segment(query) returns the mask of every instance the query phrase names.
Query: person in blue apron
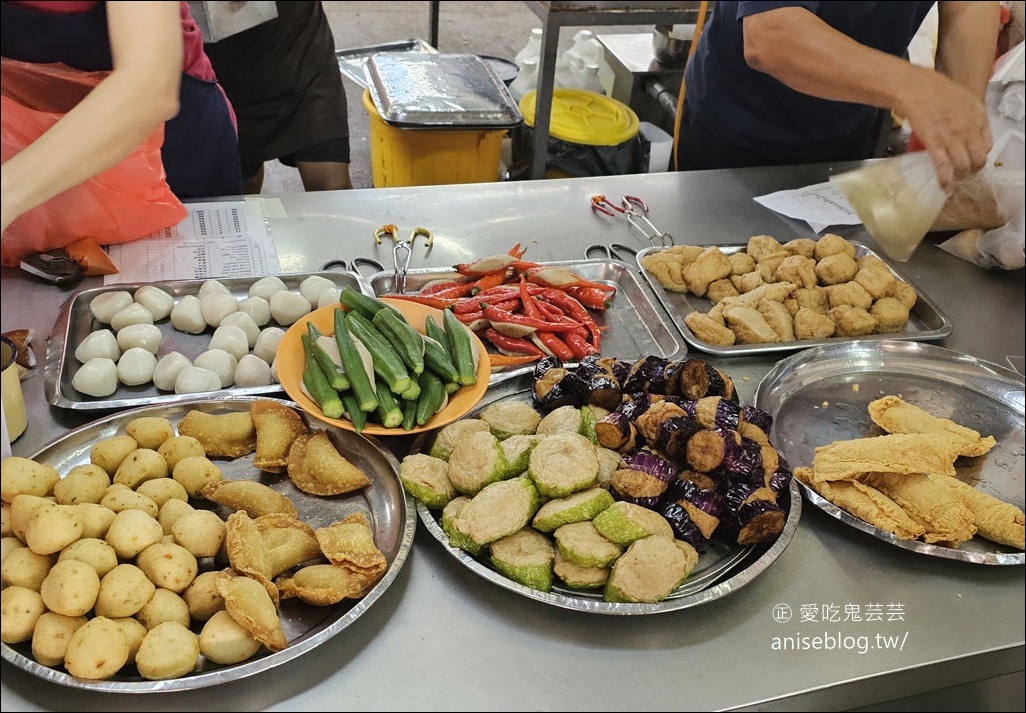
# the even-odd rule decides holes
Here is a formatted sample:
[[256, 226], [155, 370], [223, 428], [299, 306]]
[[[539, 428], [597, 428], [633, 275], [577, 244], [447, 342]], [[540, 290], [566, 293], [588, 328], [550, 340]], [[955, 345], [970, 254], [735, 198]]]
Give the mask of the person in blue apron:
[[201, 34], [185, 2], [1, 2], [0, 7], [0, 53], [3, 57], [30, 63], [62, 63], [85, 72], [113, 71], [105, 80], [42, 137], [4, 164], [2, 182], [3, 230], [22, 213], [119, 162], [164, 120], [164, 141], [161, 152], [168, 185], [180, 200], [242, 194], [237, 132], [233, 111], [204, 53]]

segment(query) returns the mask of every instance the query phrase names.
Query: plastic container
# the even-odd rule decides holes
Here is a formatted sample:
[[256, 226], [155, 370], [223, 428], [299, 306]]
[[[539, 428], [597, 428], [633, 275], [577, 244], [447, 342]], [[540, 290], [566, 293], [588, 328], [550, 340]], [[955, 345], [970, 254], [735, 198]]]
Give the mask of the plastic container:
[[541, 42], [543, 35], [543, 30], [540, 28], [533, 28], [526, 44], [514, 57], [514, 62], [522, 72], [526, 65], [526, 60], [533, 60], [536, 64], [540, 64], [540, 56]]
[[510, 92], [514, 99], [519, 103], [520, 99], [528, 92], [536, 90], [538, 78], [538, 59], [527, 58], [523, 63], [517, 76], [509, 86]]
[[606, 59], [604, 47], [591, 30], [583, 29], [575, 33], [573, 45], [561, 55], [557, 61], [555, 72], [555, 85], [573, 88], [581, 88], [580, 80], [568, 79], [577, 71], [572, 65], [575, 58], [581, 60], [582, 65], [594, 64], [598, 66], [598, 78], [602, 88], [601, 94], [611, 95], [614, 81], [614, 71]]
[[363, 94], [363, 103], [369, 117], [370, 156], [372, 179], [374, 188], [488, 182], [499, 181], [502, 141], [508, 129], [446, 128], [430, 128], [412, 129], [393, 126], [383, 120], [374, 105], [368, 89]]
[[[550, 177], [620, 175], [647, 171], [647, 167], [643, 165], [643, 149], [639, 135], [639, 121], [635, 112], [626, 104], [594, 92], [576, 89], [556, 88], [553, 92], [549, 132], [548, 161]], [[534, 125], [537, 91], [526, 94], [520, 101], [519, 106], [527, 126]]]

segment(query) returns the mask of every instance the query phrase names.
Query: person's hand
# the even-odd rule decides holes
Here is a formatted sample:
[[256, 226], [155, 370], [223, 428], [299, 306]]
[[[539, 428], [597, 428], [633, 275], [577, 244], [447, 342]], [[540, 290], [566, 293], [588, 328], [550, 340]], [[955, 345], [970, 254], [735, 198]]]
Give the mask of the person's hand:
[[908, 98], [907, 105], [902, 113], [908, 120], [912, 129], [930, 154], [942, 189], [950, 195], [953, 183], [971, 176], [983, 168], [992, 145], [992, 140], [986, 108], [977, 96], [957, 83], [934, 71], [924, 69], [914, 91]]

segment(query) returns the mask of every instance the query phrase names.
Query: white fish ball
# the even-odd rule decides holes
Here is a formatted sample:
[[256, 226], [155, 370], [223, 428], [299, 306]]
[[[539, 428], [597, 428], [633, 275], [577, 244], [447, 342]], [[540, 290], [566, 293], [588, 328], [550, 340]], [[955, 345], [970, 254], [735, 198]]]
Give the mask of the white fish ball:
[[269, 299], [271, 315], [280, 325], [287, 326], [292, 324], [310, 312], [312, 308], [310, 301], [298, 293], [286, 292], [275, 292]]
[[226, 388], [232, 386], [234, 382], [234, 376], [239, 360], [232, 354], [222, 349], [213, 348], [206, 351], [197, 356], [193, 363], [194, 366], [207, 369], [217, 374], [221, 388]]
[[118, 388], [118, 376], [117, 367], [113, 359], [102, 357], [97, 357], [89, 360], [79, 368], [72, 380], [73, 387], [79, 392], [90, 396], [99, 397], [109, 396]]
[[228, 315], [222, 319], [218, 329], [227, 326], [233, 326], [241, 328], [246, 335], [248, 344], [247, 351], [253, 347], [260, 333], [260, 328], [252, 318], [252, 317], [244, 312], [239, 311]]
[[281, 278], [274, 276], [266, 276], [252, 283], [248, 291], [248, 297], [260, 297], [269, 301], [272, 294], [281, 291], [287, 291], [288, 287]]
[[285, 334], [284, 330], [278, 327], [269, 327], [262, 330], [253, 348], [253, 353], [269, 364], [273, 362], [277, 351], [278, 346]]
[[215, 279], [203, 281], [197, 293], [198, 298], [202, 300], [205, 297], [215, 295], [232, 295], [231, 290], [223, 283]]
[[234, 377], [235, 385], [240, 387], [259, 386], [267, 386], [271, 384], [271, 369], [269, 364], [254, 354], [247, 354], [238, 362]]
[[220, 325], [214, 332], [208, 345], [208, 349], [215, 350], [223, 350], [234, 356], [237, 361], [249, 352], [249, 344], [247, 335], [242, 328], [231, 325]]
[[340, 291], [336, 286], [322, 291], [316, 304], [319, 309], [330, 305], [335, 305], [339, 303]]
[[90, 310], [96, 320], [105, 324], [109, 324], [114, 315], [120, 310], [132, 304], [133, 300], [132, 296], [129, 292], [121, 290], [102, 293], [93, 298], [90, 302]]
[[174, 297], [166, 291], [153, 285], [144, 285], [136, 290], [134, 297], [134, 301], [144, 306], [152, 314], [154, 322], [167, 318], [174, 306]]
[[216, 327], [220, 325], [222, 319], [228, 315], [238, 311], [238, 302], [234, 296], [230, 294], [212, 294], [206, 296], [200, 297], [200, 305], [204, 319], [209, 326]]
[[93, 358], [102, 357], [116, 361], [121, 356], [121, 349], [113, 332], [108, 329], [92, 331], [77, 346], [74, 353], [77, 360], [83, 364]]
[[141, 304], [133, 302], [120, 310], [114, 314], [110, 321], [110, 325], [113, 330], [117, 332], [130, 325], [135, 324], [153, 324], [153, 315]]
[[264, 297], [252, 296], [244, 299], [239, 302], [239, 311], [248, 314], [259, 327], [264, 327], [270, 320], [270, 307], [268, 302]]
[[156, 355], [162, 339], [162, 332], [158, 326], [151, 324], [131, 324], [118, 331], [116, 337], [118, 345], [122, 351], [135, 347], [141, 347]]
[[333, 289], [337, 289], [335, 283], [331, 280], [320, 275], [312, 275], [302, 280], [299, 286], [299, 293], [313, 305], [318, 305], [322, 294], [325, 290]]
[[208, 327], [204, 318], [199, 298], [194, 295], [187, 295], [182, 297], [172, 310], [170, 317], [173, 327], [182, 332], [192, 334], [200, 334]]
[[175, 382], [175, 393], [180, 394], [204, 392], [221, 390], [221, 378], [211, 370], [193, 365], [185, 367], [179, 372]]
[[161, 357], [158, 361], [153, 372], [152, 380], [156, 388], [165, 391], [173, 391], [178, 374], [184, 368], [193, 364], [188, 357], [177, 351], [173, 351]]
[[156, 356], [145, 348], [136, 346], [126, 349], [117, 363], [117, 370], [118, 380], [123, 384], [129, 386], [144, 384], [151, 381], [157, 361]]

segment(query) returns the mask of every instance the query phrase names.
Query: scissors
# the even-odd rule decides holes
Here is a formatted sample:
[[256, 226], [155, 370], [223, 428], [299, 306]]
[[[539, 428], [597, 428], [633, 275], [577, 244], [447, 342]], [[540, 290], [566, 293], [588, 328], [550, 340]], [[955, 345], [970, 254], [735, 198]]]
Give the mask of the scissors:
[[412, 229], [407, 239], [401, 239], [398, 234], [398, 227], [393, 224], [387, 224], [374, 231], [374, 237], [376, 244], [380, 245], [384, 238], [391, 239], [394, 244], [393, 251], [394, 270], [397, 289], [399, 293], [405, 292], [407, 276], [414, 243], [418, 237], [422, 237], [429, 252], [433, 242], [433, 235], [431, 231], [422, 227], [416, 227]]
[[672, 237], [669, 233], [661, 231], [648, 219], [647, 214], [649, 210], [648, 206], [643, 199], [637, 196], [629, 195], [622, 196], [620, 205], [612, 203], [603, 195], [596, 195], [591, 198], [592, 210], [615, 217], [616, 213], [624, 214], [630, 226], [646, 238], [652, 246], [672, 246], [674, 242]]
[[585, 259], [591, 259], [594, 254], [598, 254], [608, 259], [631, 263], [637, 259], [638, 251], [634, 248], [620, 243], [614, 242], [607, 245], [603, 244], [593, 244], [587, 247], [585, 251]]
[[384, 266], [378, 261], [371, 258], [360, 257], [358, 256], [348, 261], [344, 259], [336, 259], [328, 261], [322, 266], [321, 270], [330, 270], [335, 268], [339, 268], [345, 271], [350, 271], [355, 273], [359, 273], [359, 266], [364, 265], [372, 268], [376, 271], [385, 271]]

